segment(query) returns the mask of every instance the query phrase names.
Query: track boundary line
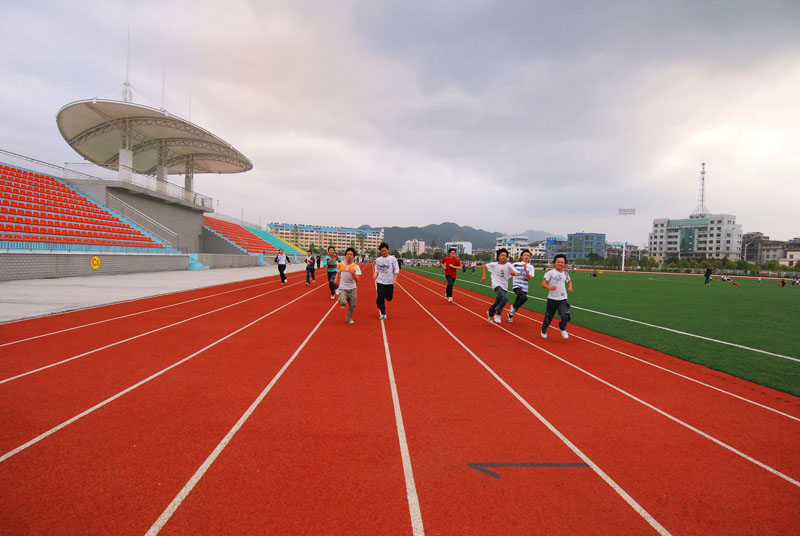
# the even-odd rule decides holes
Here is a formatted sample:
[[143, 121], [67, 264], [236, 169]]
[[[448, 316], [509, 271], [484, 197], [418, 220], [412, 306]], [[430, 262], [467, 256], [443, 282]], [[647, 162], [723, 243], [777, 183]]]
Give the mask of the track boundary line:
[[[61, 365], [97, 352], [155, 333], [196, 319], [256, 299], [289, 287], [281, 287], [219, 308], [187, 318], [183, 320], [142, 333], [106, 345], [60, 361], [56, 362], [7, 378], [0, 380], [0, 385], [57, 366]], [[292, 285], [297, 285], [297, 282]]]
[[[800, 482], [770, 466], [752, 457], [730, 445], [687, 423], [615, 385], [574, 364], [550, 351], [541, 347], [500, 325], [492, 323], [492, 326], [502, 330], [535, 348], [553, 357], [571, 367], [598, 381], [646, 407], [656, 412], [678, 424], [690, 430], [765, 470], [800, 488]], [[460, 304], [456, 305], [473, 315], [482, 318], [480, 315]], [[423, 286], [423, 288], [435, 294], [435, 292]]]
[[[785, 417], [795, 421], [800, 422], [800, 418], [728, 391], [667, 368], [656, 364], [614, 348], [606, 346], [600, 343], [576, 334], [570, 336], [576, 338], [629, 358], [700, 385], [740, 400]], [[459, 293], [468, 298], [488, 304], [491, 304], [491, 300], [485, 300], [483, 295], [476, 296], [465, 292], [462, 289]], [[519, 315], [541, 325], [541, 321], [521, 312], [516, 312], [515, 316]], [[557, 329], [556, 325], [552, 325], [550, 329]]]
[[175, 368], [211, 348], [277, 312], [322, 287], [318, 286], [307, 292], [237, 329], [188, 356], [134, 384], [114, 395], [89, 408], [10, 451], [0, 456], [0, 464], [13, 456], [46, 438], [69, 425], [88, 415], [141, 386]]
[[[128, 314], [76, 326], [12, 341], [4, 343], [0, 343], [0, 348], [48, 336], [75, 330], [117, 320], [131, 317], [146, 313], [168, 308], [230, 293], [265, 285], [271, 283], [271, 282], [261, 283], [217, 293], [193, 299]], [[114, 304], [104, 304], [93, 308], [100, 308], [105, 306], [116, 305]], [[196, 289], [191, 289], [178, 292], [190, 292]], [[129, 303], [137, 300], [131, 300], [127, 302], [117, 302], [120, 303]], [[22, 319], [20, 322], [26, 320], [30, 319]], [[140, 299], [148, 299], [146, 298], [137, 298]]]
[[415, 484], [410, 456], [399, 399], [385, 326], [385, 322], [381, 320], [381, 327], [389, 377], [397, 429], [405, 480], [410, 517], [414, 536], [424, 536], [424, 529], [418, 495]]
[[335, 303], [328, 310], [287, 361], [223, 438], [167, 507], [149, 529], [144, 536], [154, 536], [158, 534], [200, 480], [252, 414], [306, 345], [335, 307]]
[[[445, 326], [412, 295], [402, 284], [398, 286], [454, 340], [463, 348], [515, 398], [585, 463], [654, 529], [661, 535], [666, 536], [671, 534], [660, 523], [596, 464], [553, 425], [480, 358]], [[472, 312], [462, 306], [467, 311]]]
[[[678, 330], [671, 328], [624, 317], [590, 309], [571, 305], [571, 308], [588, 312], [649, 327], [691, 337], [698, 338], [710, 342], [717, 343], [772, 356], [797, 362], [800, 362], [800, 358], [784, 355], [721, 340]], [[487, 285], [478, 283], [468, 280], [461, 281], [478, 286], [492, 288]], [[541, 301], [546, 301], [546, 299], [536, 296], [530, 296], [528, 297]], [[424, 272], [416, 272], [412, 271], [421, 275]]]

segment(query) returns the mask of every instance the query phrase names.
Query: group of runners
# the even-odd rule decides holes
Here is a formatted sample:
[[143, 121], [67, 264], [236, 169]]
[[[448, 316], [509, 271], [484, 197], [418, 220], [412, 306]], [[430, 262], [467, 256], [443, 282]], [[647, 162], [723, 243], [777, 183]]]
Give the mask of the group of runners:
[[[512, 277], [515, 299], [507, 314], [507, 322], [512, 323], [515, 314], [528, 299], [529, 283], [535, 276], [535, 268], [530, 262], [531, 254], [530, 250], [523, 250], [519, 261], [510, 264], [508, 251], [503, 247], [496, 251], [496, 261], [484, 264], [481, 281], [486, 282], [486, 272], [490, 272], [491, 286], [496, 296], [494, 303], [488, 309], [487, 316], [488, 322], [501, 323], [503, 310], [508, 302], [508, 282]], [[315, 280], [315, 269], [318, 264], [326, 270], [331, 300], [337, 299], [341, 307], [347, 309], [345, 321], [352, 324], [357, 301], [357, 284], [362, 273], [353, 247], [346, 248], [344, 260], [339, 258], [334, 247], [329, 247], [326, 256], [319, 262], [310, 249], [305, 259], [307, 287]], [[571, 278], [566, 270], [566, 255], [560, 254], [554, 257], [554, 268], [545, 273], [540, 285], [548, 291], [545, 315], [541, 330], [541, 337], [547, 339], [547, 329], [557, 313], [559, 317], [559, 329], [563, 338], [568, 339], [567, 325], [570, 320], [570, 306], [568, 302], [568, 293], [573, 291]], [[389, 253], [389, 246], [384, 242], [379, 245], [380, 256], [374, 261], [373, 280], [376, 286], [377, 296], [376, 303], [381, 321], [387, 319], [386, 302], [392, 300], [394, 287], [400, 268], [397, 259]], [[444, 271], [446, 282], [445, 296], [448, 302], [453, 302], [453, 289], [459, 270], [464, 267], [452, 247], [447, 256], [439, 262]], [[281, 270], [282, 284], [286, 277]]]

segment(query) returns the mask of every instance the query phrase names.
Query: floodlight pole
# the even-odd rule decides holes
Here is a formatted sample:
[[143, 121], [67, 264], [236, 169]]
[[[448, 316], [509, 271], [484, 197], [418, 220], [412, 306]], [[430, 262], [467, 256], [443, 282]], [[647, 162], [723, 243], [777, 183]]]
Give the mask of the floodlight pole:
[[[624, 216], [635, 215], [636, 208], [618, 208], [618, 214]], [[625, 270], [626, 242], [623, 239], [623, 247], [622, 258], [621, 271], [624, 272]]]

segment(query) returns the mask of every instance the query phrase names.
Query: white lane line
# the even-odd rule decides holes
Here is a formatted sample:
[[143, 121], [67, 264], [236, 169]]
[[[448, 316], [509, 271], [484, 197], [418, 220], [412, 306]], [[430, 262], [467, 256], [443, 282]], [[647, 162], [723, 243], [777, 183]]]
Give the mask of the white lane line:
[[269, 383], [248, 408], [201, 465], [185, 485], [148, 530], [145, 536], [155, 536], [164, 526], [215, 461], [266, 396], [303, 349], [337, 304], [333, 304], [326, 313]]
[[[571, 333], [571, 337], [581, 340], [626, 357], [687, 380], [710, 389], [785, 417], [795, 421], [800, 422], [800, 418], [728, 391], [656, 364], [641, 358], [634, 356], [584, 337]], [[474, 300], [487, 304], [491, 304], [492, 300], [486, 300], [483, 295], [474, 295], [460, 290], [459, 294]], [[541, 325], [542, 322], [521, 312], [516, 312], [515, 317], [520, 316], [530, 320]], [[557, 326], [551, 324], [551, 329], [556, 330]], [[413, 282], [421, 285], [418, 281]]]
[[[582, 368], [509, 330], [501, 325], [492, 323], [492, 326], [496, 327], [537, 349], [609, 387], [680, 425], [711, 441], [729, 451], [796, 486], [800, 487], [800, 482], [754, 458], [716, 438], [664, 411]], [[473, 315], [483, 320], [483, 316], [459, 304], [456, 305]], [[436, 295], [436, 292], [420, 284], [421, 287]]]
[[[0, 347], [7, 346], [75, 330], [100, 324], [116, 320], [127, 318], [151, 312], [169, 308], [188, 303], [226, 294], [269, 284], [268, 282], [230, 290], [167, 305], [102, 320], [76, 326], [12, 341], [0, 344]], [[113, 304], [107, 304], [94, 307], [97, 308], [104, 307], [148, 298], [138, 298], [124, 302], [117, 302]], [[14, 322], [21, 322], [29, 319], [22, 319]], [[178, 291], [180, 292], [190, 292], [189, 291]]]
[[663, 526], [596, 464], [519, 394], [490, 367], [459, 339], [414, 297], [402, 284], [398, 286], [419, 306], [454, 340], [484, 368], [513, 396], [585, 463], [632, 508], [652, 527], [661, 535], [666, 535], [670, 534]]
[[11, 457], [46, 438], [69, 425], [103, 407], [126, 394], [184, 363], [211, 348], [286, 307], [322, 287], [315, 288], [241, 327], [208, 345], [194, 353], [182, 359], [146, 378], [93, 406], [56, 426], [14, 449], [0, 456], [0, 464]]
[[103, 350], [137, 339], [187, 322], [192, 320], [230, 308], [281, 290], [287, 287], [283, 287], [266, 292], [257, 295], [216, 309], [164, 326], [121, 340], [109, 344], [50, 364], [7, 378], [0, 380], [0, 385], [20, 378], [52, 368]]
[[[721, 340], [678, 330], [637, 320], [576, 306], [571, 306], [571, 308], [588, 312], [599, 315], [642, 325], [649, 327], [666, 331], [677, 334], [700, 339], [707, 341], [730, 346], [797, 362], [800, 362], [800, 358], [784, 355]], [[461, 281], [482, 287], [491, 288], [487, 285], [478, 283], [468, 280]], [[533, 299], [541, 301], [546, 301], [546, 299], [535, 296], [528, 296]], [[423, 272], [415, 272], [422, 274]], [[438, 275], [432, 273], [433, 276]]]
[[407, 498], [412, 526], [414, 536], [424, 536], [424, 531], [420, 506], [415, 484], [409, 450], [400, 405], [398, 393], [393, 370], [385, 325], [385, 321], [381, 321], [381, 325], [393, 403], [405, 479], [407, 494]]

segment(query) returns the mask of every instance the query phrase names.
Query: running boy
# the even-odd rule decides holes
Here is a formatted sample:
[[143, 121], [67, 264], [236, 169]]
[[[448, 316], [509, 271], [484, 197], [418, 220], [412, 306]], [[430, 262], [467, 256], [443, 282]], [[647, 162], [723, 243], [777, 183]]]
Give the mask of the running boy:
[[309, 250], [305, 259], [306, 267], [306, 286], [310, 286], [310, 281], [315, 281], [315, 270], [316, 260], [311, 250]]
[[549, 291], [546, 306], [546, 311], [541, 330], [541, 337], [547, 339], [547, 329], [554, 317], [557, 310], [560, 318], [559, 327], [563, 338], [567, 339], [569, 336], [566, 330], [567, 324], [570, 320], [570, 306], [567, 300], [567, 292], [573, 291], [570, 275], [565, 271], [566, 257], [564, 254], [557, 254], [553, 260], [555, 268], [545, 273], [541, 286]]
[[521, 260], [511, 266], [521, 274], [513, 277], [513, 291], [517, 297], [508, 314], [508, 322], [512, 324], [514, 314], [528, 299], [527, 295], [529, 286], [528, 281], [534, 278], [535, 270], [534, 266], [530, 262], [531, 252], [527, 248], [521, 252]]
[[491, 262], [485, 265], [484, 264], [481, 282], [485, 282], [487, 269], [491, 274], [491, 284], [493, 289], [496, 293], [496, 299], [488, 311], [488, 322], [501, 323], [501, 313], [505, 305], [508, 301], [507, 288], [508, 290], [508, 280], [513, 276], [518, 276], [521, 274], [508, 263], [508, 251], [504, 248], [500, 248], [497, 252], [497, 262]]
[[328, 249], [328, 253], [322, 261], [322, 265], [326, 268], [330, 292], [331, 294], [331, 300], [335, 299], [335, 295], [337, 292], [337, 286], [335, 282], [337, 275], [337, 268], [339, 260], [334, 247], [330, 246]]
[[383, 242], [379, 246], [380, 257], [375, 260], [374, 273], [373, 278], [376, 284], [377, 296], [376, 303], [379, 309], [379, 319], [383, 320], [386, 319], [385, 301], [391, 301], [393, 297], [394, 284], [400, 269], [396, 258], [389, 254], [389, 247], [387, 243]]
[[349, 308], [345, 319], [347, 323], [354, 323], [352, 317], [356, 306], [357, 296], [357, 290], [356, 286], [361, 274], [360, 266], [354, 261], [355, 253], [354, 248], [348, 247], [346, 251], [344, 262], [339, 262], [337, 267], [338, 271], [335, 277], [335, 282], [338, 286], [338, 300], [340, 305], [344, 308], [349, 302]]
[[447, 281], [446, 292], [446, 297], [448, 302], [452, 302], [452, 296], [454, 283], [457, 277], [457, 270], [462, 267], [460, 260], [456, 257], [456, 248], [450, 248], [448, 251], [448, 257], [443, 258], [440, 262], [440, 265], [444, 268], [445, 276]]

